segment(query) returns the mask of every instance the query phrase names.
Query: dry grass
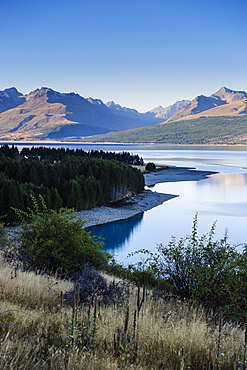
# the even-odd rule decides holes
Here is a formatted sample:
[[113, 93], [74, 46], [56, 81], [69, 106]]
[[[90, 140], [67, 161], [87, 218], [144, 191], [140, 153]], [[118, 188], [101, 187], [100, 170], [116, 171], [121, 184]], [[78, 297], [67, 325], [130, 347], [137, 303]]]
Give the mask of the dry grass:
[[[130, 165], [133, 167], [138, 169], [143, 173], [149, 173], [146, 170], [146, 165]], [[160, 171], [168, 168], [172, 166], [164, 164], [161, 166], [156, 166], [156, 171]]]
[[58, 296], [61, 291], [66, 291], [72, 287], [71, 282], [57, 279], [54, 276], [37, 274], [33, 272], [27, 273], [15, 270], [7, 265], [1, 265], [0, 280], [0, 295], [1, 301], [13, 302], [16, 303], [22, 307], [41, 310], [46, 307], [57, 305], [58, 301]]
[[143, 173], [147, 172], [146, 171], [145, 167], [147, 166], [143, 165], [131, 165], [132, 167], [137, 169], [141, 171]]
[[138, 312], [137, 301], [137, 289], [133, 288], [126, 305], [122, 307], [111, 307], [99, 306], [97, 302], [79, 309], [66, 306], [61, 299], [61, 293], [71, 289], [72, 284], [68, 281], [60, 280], [54, 277], [29, 273], [16, 272], [7, 266], [2, 266], [0, 273], [0, 369], [49, 369], [74, 370], [78, 369], [103, 370], [131, 369], [135, 370], [176, 369], [236, 369], [236, 362], [240, 360], [244, 350], [244, 333], [241, 328], [226, 323], [221, 326], [213, 324], [203, 310], [192, 308], [183, 303], [175, 301], [153, 300], [151, 295], [145, 296], [145, 300]]

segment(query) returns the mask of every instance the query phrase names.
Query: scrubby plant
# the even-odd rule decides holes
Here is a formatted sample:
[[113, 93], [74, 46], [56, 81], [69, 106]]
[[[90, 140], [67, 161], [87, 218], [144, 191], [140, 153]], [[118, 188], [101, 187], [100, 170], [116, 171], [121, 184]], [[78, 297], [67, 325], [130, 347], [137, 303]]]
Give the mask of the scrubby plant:
[[80, 271], [72, 276], [73, 284], [73, 289], [72, 289], [65, 293], [64, 298], [67, 303], [72, 304], [74, 295], [77, 294], [77, 299], [80, 306], [86, 303], [91, 302], [95, 299], [99, 302], [106, 305], [110, 305], [119, 306], [124, 304], [125, 300], [128, 290], [128, 284], [121, 282], [115, 282], [114, 280], [109, 283], [107, 281], [100, 273], [93, 268], [90, 264], [87, 263], [81, 267]]
[[201, 236], [198, 236], [198, 224], [196, 215], [193, 222], [192, 233], [188, 236], [179, 240], [172, 238], [171, 242], [166, 246], [162, 244], [157, 245], [157, 251], [153, 253], [147, 250], [140, 250], [134, 253], [143, 253], [148, 256], [146, 260], [140, 263], [142, 270], [149, 274], [152, 273], [157, 282], [163, 281], [173, 294], [183, 300], [189, 300], [212, 310], [216, 313], [223, 312], [225, 317], [242, 323], [246, 322], [246, 316], [245, 309], [247, 305], [245, 281], [247, 274], [246, 264], [247, 256], [246, 252], [242, 254], [237, 252], [236, 248], [228, 243], [228, 238], [227, 233], [221, 240], [214, 240], [216, 223], [213, 224], [209, 232]]
[[94, 267], [99, 268], [105, 266], [111, 257], [110, 254], [101, 250], [102, 242], [92, 238], [90, 233], [85, 230], [83, 220], [76, 216], [72, 209], [61, 209], [57, 211], [53, 210], [47, 208], [41, 196], [39, 204], [35, 198], [32, 198], [33, 204], [33, 209], [30, 209], [26, 212], [16, 210], [22, 222], [21, 227], [16, 230], [15, 240], [19, 243], [19, 248], [29, 255], [32, 262], [33, 259], [49, 271], [54, 272], [59, 271], [64, 274], [72, 274], [79, 270], [81, 265], [87, 262], [91, 263]]

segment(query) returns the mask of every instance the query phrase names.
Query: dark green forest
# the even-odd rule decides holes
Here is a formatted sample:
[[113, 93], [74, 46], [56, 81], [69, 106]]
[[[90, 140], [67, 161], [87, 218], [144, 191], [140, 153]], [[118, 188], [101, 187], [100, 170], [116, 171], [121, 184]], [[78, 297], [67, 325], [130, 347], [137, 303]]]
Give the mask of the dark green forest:
[[60, 147], [62, 148], [38, 147], [23, 147], [20, 153], [18, 149], [15, 145], [10, 146], [5, 144], [0, 147], [0, 157], [4, 155], [4, 156], [15, 159], [18, 157], [27, 159], [28, 158], [41, 159], [46, 160], [52, 163], [60, 160], [65, 157], [69, 157], [73, 156], [80, 157], [88, 157], [113, 160], [124, 163], [139, 165], [143, 165], [143, 159], [137, 154], [133, 155], [128, 152], [122, 152], [118, 153], [99, 150], [95, 150], [85, 151], [82, 149], [77, 148], [76, 150], [68, 148]]
[[132, 156], [128, 153], [117, 154], [109, 152], [105, 153], [101, 151], [86, 152], [78, 150], [39, 148], [25, 148], [19, 153], [18, 148], [5, 145], [0, 148], [0, 211], [1, 221], [8, 224], [12, 224], [17, 221], [17, 215], [13, 208], [19, 209], [24, 211], [33, 206], [31, 196], [37, 198], [41, 195], [49, 209], [59, 210], [61, 207], [72, 208], [76, 210], [89, 209], [96, 206], [101, 206], [106, 204], [111, 201], [118, 199], [129, 191], [136, 193], [143, 191], [144, 185], [144, 178], [140, 171], [126, 163], [133, 163], [138, 164], [142, 159], [136, 156]]

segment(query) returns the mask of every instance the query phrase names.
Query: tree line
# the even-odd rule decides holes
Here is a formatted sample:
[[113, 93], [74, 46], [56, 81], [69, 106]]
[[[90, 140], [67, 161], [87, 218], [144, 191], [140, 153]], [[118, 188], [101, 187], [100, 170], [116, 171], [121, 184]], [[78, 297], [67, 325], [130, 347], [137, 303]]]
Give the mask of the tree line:
[[61, 148], [39, 147], [26, 147], [22, 148], [20, 152], [16, 146], [12, 145], [11, 147], [5, 144], [0, 147], [0, 156], [2, 155], [6, 156], [10, 158], [15, 158], [19, 156], [26, 158], [41, 159], [49, 161], [53, 163], [60, 160], [65, 157], [69, 157], [73, 156], [80, 157], [88, 157], [104, 159], [115, 160], [122, 163], [138, 165], [143, 165], [144, 163], [143, 158], [137, 154], [133, 155], [128, 152], [120, 152], [118, 153], [99, 150], [95, 150], [85, 151], [79, 148], [75, 149], [66, 148], [62, 147]]
[[[76, 210], [89, 209], [95, 206], [102, 206], [113, 200], [118, 199], [129, 191], [137, 193], [143, 191], [144, 185], [144, 178], [140, 171], [127, 164], [112, 159], [106, 160], [86, 155], [85, 156], [67, 155], [53, 161], [36, 157], [28, 156], [21, 156], [14, 147], [7, 149], [6, 145], [0, 149], [1, 154], [0, 159], [0, 216], [2, 221], [11, 224], [17, 220], [16, 214], [13, 208], [17, 208], [21, 210], [26, 210], [32, 206], [31, 196], [37, 198], [41, 195], [49, 209], [59, 210], [61, 207], [72, 208]], [[45, 153], [47, 148], [42, 148], [36, 153]], [[60, 148], [56, 154], [61, 154]], [[12, 155], [6, 156], [7, 152]]]

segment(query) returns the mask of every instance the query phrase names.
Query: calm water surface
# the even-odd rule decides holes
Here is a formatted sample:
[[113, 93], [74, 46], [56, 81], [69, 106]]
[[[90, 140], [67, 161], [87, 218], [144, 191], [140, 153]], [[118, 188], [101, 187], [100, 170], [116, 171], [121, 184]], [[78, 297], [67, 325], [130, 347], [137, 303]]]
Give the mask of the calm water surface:
[[161, 183], [154, 186], [151, 190], [163, 193], [175, 194], [179, 196], [159, 206], [130, 219], [91, 228], [92, 234], [101, 235], [105, 238], [105, 249], [115, 254], [118, 261], [125, 263], [140, 259], [140, 255], [131, 259], [127, 258], [128, 253], [143, 248], [155, 251], [157, 243], [167, 244], [173, 235], [178, 239], [190, 233], [194, 216], [198, 213], [198, 227], [199, 235], [208, 232], [215, 221], [217, 226], [215, 235], [216, 239], [222, 238], [227, 230], [229, 237], [229, 242], [236, 245], [247, 244], [247, 151], [223, 150], [143, 150], [139, 147], [138, 154], [144, 158], [145, 162], [151, 161], [157, 164], [166, 164], [192, 167], [196, 169], [216, 171], [220, 173], [211, 176], [207, 179], [199, 181], [192, 181]]

